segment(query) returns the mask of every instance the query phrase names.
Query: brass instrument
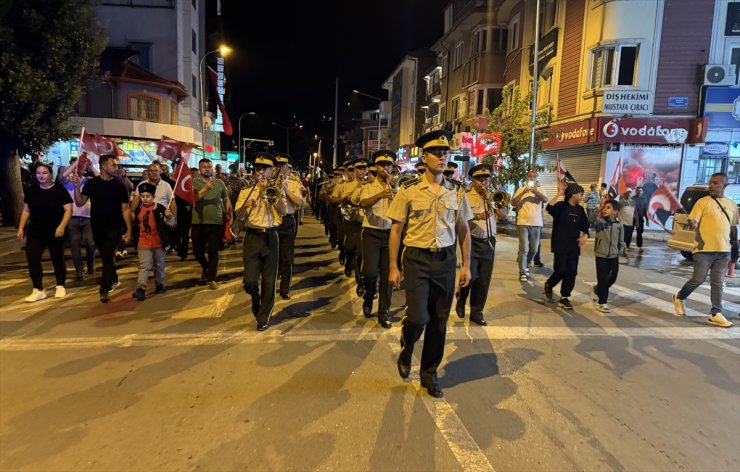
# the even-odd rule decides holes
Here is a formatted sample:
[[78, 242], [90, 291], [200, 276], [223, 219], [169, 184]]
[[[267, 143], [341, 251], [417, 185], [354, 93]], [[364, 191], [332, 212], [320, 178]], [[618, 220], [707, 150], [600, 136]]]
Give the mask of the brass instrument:
[[[351, 195], [343, 199], [340, 205], [340, 212], [346, 221], [354, 221], [358, 215], [361, 206], [354, 204], [351, 200]], [[358, 187], [365, 184], [367, 180], [367, 176], [363, 176], [362, 180], [358, 180]]]
[[280, 197], [280, 186], [279, 182], [281, 178], [281, 174], [280, 169], [276, 167], [273, 169], [266, 186], [262, 187], [258, 198], [266, 202], [267, 204], [272, 205], [276, 204]]
[[489, 192], [491, 201], [494, 208], [499, 209], [506, 209], [510, 204], [511, 197], [508, 193], [502, 190], [496, 190], [492, 192]]

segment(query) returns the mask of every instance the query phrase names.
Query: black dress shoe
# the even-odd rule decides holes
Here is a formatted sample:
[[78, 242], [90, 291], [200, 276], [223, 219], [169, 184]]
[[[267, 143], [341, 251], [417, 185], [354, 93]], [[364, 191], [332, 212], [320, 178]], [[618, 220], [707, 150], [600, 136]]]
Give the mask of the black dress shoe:
[[290, 300], [291, 297], [290, 296], [288, 293], [281, 293], [280, 295], [283, 300]]
[[471, 321], [481, 326], [487, 326], [487, 321], [486, 323], [485, 319], [481, 318], [482, 319], [471, 319]]
[[257, 324], [257, 330], [260, 331], [265, 331], [268, 327], [268, 323], [264, 322], [261, 322]]
[[455, 310], [456, 313], [459, 318], [464, 319], [465, 317], [465, 311], [464, 307], [461, 307], [456, 305]]
[[400, 355], [397, 361], [398, 372], [401, 377], [401, 378], [405, 379], [409, 377], [411, 368], [411, 365], [406, 363], [405, 364], [401, 357]]
[[352, 270], [350, 269], [345, 268], [344, 273], [346, 277], [350, 278], [352, 275]]
[[421, 381], [421, 386], [426, 389], [430, 396], [437, 398], [443, 398], [443, 391], [439, 387], [436, 381]]
[[386, 318], [382, 318], [384, 319], [379, 320], [379, 325], [384, 328], [386, 329], [390, 329], [392, 327], [392, 323]]
[[365, 290], [363, 286], [358, 285], [356, 289], [356, 295], [359, 297], [363, 297], [365, 293]]
[[367, 300], [363, 302], [362, 308], [363, 314], [366, 318], [371, 318], [372, 316], [372, 307], [373, 305], [372, 300], [368, 301]]

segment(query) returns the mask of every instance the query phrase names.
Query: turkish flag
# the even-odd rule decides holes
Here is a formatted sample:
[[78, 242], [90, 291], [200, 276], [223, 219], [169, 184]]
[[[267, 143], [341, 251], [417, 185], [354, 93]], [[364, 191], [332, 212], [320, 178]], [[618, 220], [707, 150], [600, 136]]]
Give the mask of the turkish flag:
[[218, 106], [220, 110], [222, 116], [223, 122], [224, 133], [228, 135], [233, 135], [233, 128], [232, 126], [224, 105], [219, 95], [218, 90], [218, 78], [216, 73], [212, 68], [208, 67], [209, 76], [211, 81], [216, 98]]
[[192, 175], [188, 166], [188, 160], [181, 157], [176, 160], [173, 174], [175, 181], [175, 185], [174, 192], [176, 196], [191, 203], [193, 206], [195, 203], [195, 196], [192, 183]]
[[672, 191], [664, 184], [663, 184], [653, 193], [648, 204], [648, 208], [647, 215], [649, 219], [657, 224], [665, 230], [670, 232], [665, 226], [667, 219], [677, 210], [681, 208], [681, 205]]
[[177, 140], [163, 136], [162, 137], [159, 142], [157, 147], [156, 154], [163, 158], [167, 160], [174, 161], [180, 152], [183, 145], [183, 143]]
[[87, 156], [87, 152], [82, 152], [79, 156], [77, 162], [75, 173], [76, 173], [81, 176], [82, 176], [85, 169], [88, 164], [89, 160]]
[[114, 139], [105, 137], [96, 133], [95, 135], [89, 135], [83, 128], [81, 135], [79, 149], [80, 153], [87, 153], [94, 154], [98, 156], [107, 155], [114, 155], [120, 157], [131, 157], [119, 148], [118, 147]]
[[562, 161], [559, 159], [559, 155], [556, 155], [558, 181], [568, 183], [566, 184], [577, 183], [576, 181], [569, 172]]

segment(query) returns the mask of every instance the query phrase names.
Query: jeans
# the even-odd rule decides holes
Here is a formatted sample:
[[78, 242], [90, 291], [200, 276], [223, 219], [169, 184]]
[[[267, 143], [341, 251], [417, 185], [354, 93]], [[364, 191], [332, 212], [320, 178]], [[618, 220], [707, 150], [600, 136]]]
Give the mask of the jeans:
[[539, 247], [542, 227], [540, 226], [531, 226], [517, 225], [519, 244], [519, 249], [517, 259], [519, 270], [519, 275], [525, 274], [525, 269], [531, 264]]
[[76, 271], [80, 274], [83, 270], [82, 255], [82, 247], [85, 247], [86, 251], [87, 267], [92, 268], [94, 264], [94, 259], [95, 247], [89, 218], [77, 217], [73, 217], [69, 222], [67, 226], [70, 240], [70, 244], [73, 262]]
[[730, 253], [726, 252], [697, 252], [693, 254], [693, 275], [691, 279], [687, 281], [678, 293], [677, 298], [684, 300], [698, 287], [706, 280], [707, 273], [711, 271], [710, 278], [710, 282], [711, 314], [722, 313], [723, 284], [728, 263], [730, 259]]
[[163, 248], [140, 248], [138, 250], [138, 256], [139, 264], [137, 282], [137, 287], [146, 289], [148, 276], [150, 270], [154, 269], [155, 281], [155, 285], [164, 285], [165, 279], [165, 252]]
[[[626, 248], [629, 248], [632, 240], [633, 230], [634, 232], [634, 226], [628, 225], [623, 225], [624, 231], [624, 240]], [[640, 246], [638, 243], [638, 247]]]
[[643, 235], [645, 224], [645, 218], [640, 216], [637, 220], [637, 225], [635, 226], [636, 230], [636, 243], [638, 248], [642, 248], [643, 244]]
[[57, 238], [52, 235], [51, 237], [45, 237], [41, 238], [28, 236], [26, 242], [26, 254], [28, 265], [29, 274], [32, 280], [33, 288], [43, 290], [43, 277], [42, 256], [44, 249], [48, 247], [55, 274], [56, 285], [64, 286], [66, 277], [66, 266], [64, 260], [64, 238]]
[[616, 281], [619, 270], [619, 257], [611, 258], [596, 257], [596, 266], [597, 284], [595, 288], [599, 304], [606, 304], [608, 300], [609, 289]]

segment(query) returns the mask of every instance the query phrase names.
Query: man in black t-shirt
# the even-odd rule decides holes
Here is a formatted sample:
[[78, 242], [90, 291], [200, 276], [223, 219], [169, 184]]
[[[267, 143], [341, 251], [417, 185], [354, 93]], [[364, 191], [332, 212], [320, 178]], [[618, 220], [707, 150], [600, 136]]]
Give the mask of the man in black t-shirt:
[[116, 155], [104, 155], [99, 157], [100, 174], [87, 182], [81, 191], [79, 177], [74, 174], [71, 179], [75, 187], [75, 203], [79, 206], [84, 205], [89, 199], [91, 203], [90, 220], [94, 241], [100, 253], [102, 264], [102, 275], [100, 283], [100, 302], [107, 303], [110, 299], [109, 292], [119, 286], [115, 265], [115, 252], [121, 233], [121, 229], [125, 224], [126, 230], [123, 239], [125, 243], [129, 243], [131, 238], [131, 229], [128, 192], [123, 183], [117, 178], [120, 165]]

